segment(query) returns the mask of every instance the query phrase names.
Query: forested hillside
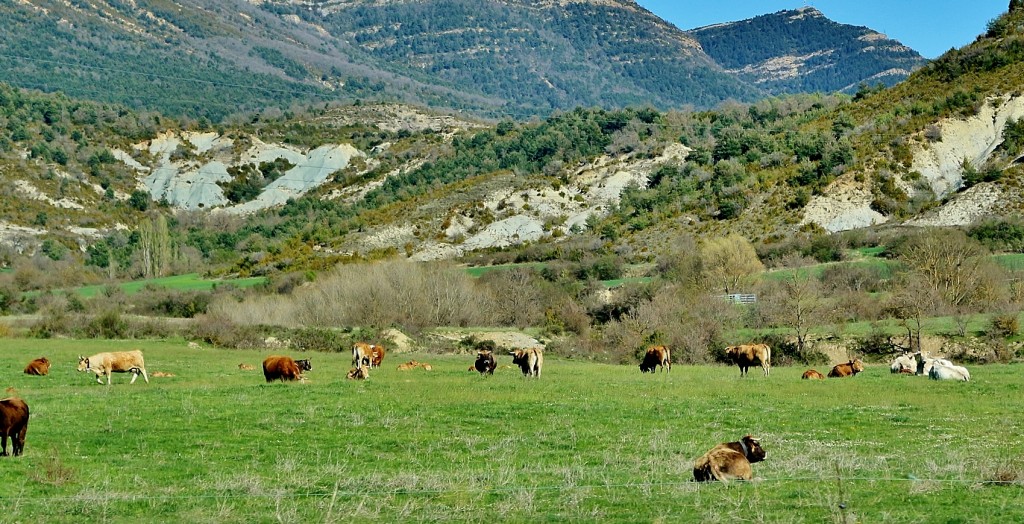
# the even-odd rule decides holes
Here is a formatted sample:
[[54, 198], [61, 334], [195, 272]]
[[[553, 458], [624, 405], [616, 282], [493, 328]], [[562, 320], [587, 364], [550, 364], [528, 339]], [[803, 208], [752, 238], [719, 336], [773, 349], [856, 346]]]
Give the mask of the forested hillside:
[[774, 94], [806, 92], [854, 92], [860, 84], [872, 85], [880, 83], [890, 86], [904, 79], [913, 71], [928, 62], [915, 51], [869, 28], [841, 24], [830, 20], [814, 8], [805, 7], [760, 16], [747, 20], [710, 26], [689, 31], [690, 35], [700, 42], [705, 52], [726, 69]]

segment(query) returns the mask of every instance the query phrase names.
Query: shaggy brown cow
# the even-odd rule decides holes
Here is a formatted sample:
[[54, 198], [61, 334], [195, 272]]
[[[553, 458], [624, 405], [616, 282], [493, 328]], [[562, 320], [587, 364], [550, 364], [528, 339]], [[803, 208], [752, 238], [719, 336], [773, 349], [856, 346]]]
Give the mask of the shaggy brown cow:
[[2, 447], [0, 447], [0, 456], [8, 456], [7, 447], [7, 441], [10, 436], [12, 443], [12, 455], [17, 456], [21, 455], [24, 447], [30, 413], [28, 405], [19, 398], [12, 397], [0, 400], [0, 438], [2, 438]]
[[764, 376], [768, 377], [770, 370], [771, 351], [769, 345], [763, 344], [751, 344], [732, 346], [728, 346], [725, 351], [726, 356], [732, 360], [740, 369], [742, 377], [746, 376], [749, 368], [754, 365], [759, 365], [763, 368]]
[[496, 361], [491, 350], [479, 350], [473, 368], [481, 374], [488, 374], [492, 375], [497, 366]]
[[851, 376], [863, 371], [864, 367], [860, 359], [854, 359], [856, 360], [851, 360], [847, 363], [839, 364], [833, 367], [829, 373], [827, 377], [836, 378]]
[[525, 376], [533, 376], [536, 378], [540, 378], [543, 361], [543, 356], [541, 348], [530, 348], [526, 349], [519, 349], [508, 352], [513, 358], [513, 364], [518, 365]]
[[47, 375], [50, 366], [50, 362], [45, 356], [34, 360], [29, 363], [24, 370], [24, 374], [40, 376]]
[[263, 369], [266, 381], [269, 383], [275, 380], [288, 381], [300, 380], [304, 367], [300, 367], [295, 360], [286, 356], [269, 356], [263, 362]]
[[107, 379], [107, 386], [111, 385], [111, 373], [116, 372], [120, 373], [127, 372], [133, 373], [130, 384], [134, 384], [140, 372], [148, 384], [149, 381], [142, 353], [139, 349], [131, 351], [98, 353], [89, 357], [80, 356], [77, 371], [92, 371], [96, 376], [97, 383], [103, 383], [100, 377], [105, 375]]
[[360, 366], [379, 367], [381, 364], [386, 352], [384, 347], [380, 345], [376, 345], [363, 342], [357, 342], [353, 345], [352, 354], [352, 364], [358, 367]]
[[802, 379], [825, 379], [825, 376], [816, 370], [812, 369], [803, 372]]
[[648, 348], [639, 367], [642, 373], [650, 372], [655, 373], [657, 366], [661, 366], [661, 368], [669, 373], [671, 369], [671, 359], [669, 347], [663, 345], [659, 345]]
[[766, 458], [766, 453], [761, 446], [759, 440], [748, 434], [739, 441], [719, 444], [695, 461], [693, 470], [694, 480], [699, 482], [717, 480], [724, 482], [735, 479], [746, 480], [752, 480], [752, 473], [751, 464], [762, 461]]
[[366, 366], [357, 366], [356, 368], [352, 368], [347, 374], [346, 378], [354, 380], [364, 380], [369, 378], [369, 368]]

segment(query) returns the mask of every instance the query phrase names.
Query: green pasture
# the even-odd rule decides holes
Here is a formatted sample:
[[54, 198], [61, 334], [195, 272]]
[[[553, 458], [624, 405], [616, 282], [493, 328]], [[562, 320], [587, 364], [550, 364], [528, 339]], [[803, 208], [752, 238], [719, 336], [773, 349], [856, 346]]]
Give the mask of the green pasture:
[[[204, 278], [198, 273], [186, 274], [164, 277], [138, 280], [116, 284], [125, 294], [134, 294], [149, 286], [164, 288], [179, 291], [208, 291], [220, 285], [231, 285], [244, 288], [264, 284], [268, 280], [264, 277], [254, 277], [231, 279], [214, 279]], [[85, 298], [90, 298], [102, 293], [108, 284], [77, 287], [72, 290]]]
[[[635, 368], [547, 358], [541, 379], [524, 379], [503, 356], [494, 377], [468, 372], [470, 355], [390, 355], [367, 382], [346, 381], [347, 355], [284, 353], [313, 359], [308, 383], [265, 383], [260, 371], [240, 371], [238, 363], [258, 365], [269, 352], [188, 348], [184, 341], [104, 341], [0, 339], [1, 385], [27, 401], [33, 412], [24, 456], [0, 458], [4, 522], [407, 522], [411, 521], [534, 522], [1024, 522], [1024, 460], [1016, 449], [1024, 430], [1024, 365], [972, 367], [972, 383], [952, 383], [890, 374], [885, 366], [872, 366], [856, 377], [813, 382], [798, 379], [804, 368], [776, 368], [768, 379], [753, 372], [742, 380], [734, 367], [675, 366], [670, 374], [643, 375]], [[756, 482], [699, 485], [690, 481], [693, 460], [713, 445], [751, 433], [761, 437], [768, 459], [754, 466]], [[148, 369], [177, 375], [129, 385], [127, 375], [116, 375], [110, 388], [75, 370], [78, 354], [137, 347], [144, 350]], [[54, 362], [49, 377], [29, 377], [20, 372], [30, 359], [45, 355]], [[412, 358], [432, 364], [433, 370], [397, 371], [396, 365]]]
[[1020, 253], [1015, 253], [1013, 254], [1009, 254], [993, 255], [993, 259], [1000, 265], [1009, 270], [1016, 271], [1020, 271], [1024, 270], [1024, 254]]

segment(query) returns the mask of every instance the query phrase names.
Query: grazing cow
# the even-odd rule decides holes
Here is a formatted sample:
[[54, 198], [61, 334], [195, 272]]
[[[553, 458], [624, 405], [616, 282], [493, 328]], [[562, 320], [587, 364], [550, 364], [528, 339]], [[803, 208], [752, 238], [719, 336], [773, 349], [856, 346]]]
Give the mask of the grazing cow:
[[693, 469], [694, 480], [700, 482], [716, 480], [726, 483], [730, 480], [752, 480], [751, 464], [765, 460], [766, 453], [761, 446], [759, 440], [749, 434], [739, 441], [719, 444], [695, 461]]
[[[296, 361], [288, 356], [268, 356], [264, 361], [262, 365], [266, 381], [269, 383], [275, 380], [288, 381], [292, 381], [302, 379], [301, 374], [303, 370], [310, 370], [312, 366], [306, 367], [301, 367]], [[308, 361], [305, 361], [305, 365], [308, 365]]]
[[140, 372], [147, 383], [150, 383], [145, 368], [143, 356], [140, 350], [122, 352], [109, 352], [99, 353], [88, 357], [80, 356], [77, 371], [90, 371], [94, 373], [99, 384], [103, 383], [100, 377], [105, 375], [107, 379], [107, 386], [111, 385], [111, 373], [116, 372], [120, 373], [127, 372], [133, 373], [130, 384], [134, 384]]
[[642, 362], [639, 366], [642, 373], [655, 372], [658, 365], [668, 373], [671, 369], [671, 359], [669, 347], [663, 345], [659, 345], [648, 348], [643, 358]]
[[828, 377], [834, 378], [838, 378], [856, 375], [858, 373], [863, 371], [864, 367], [862, 361], [859, 359], [849, 360], [848, 363], [839, 364], [833, 367], [831, 371], [829, 372]]
[[34, 360], [29, 363], [24, 370], [24, 374], [40, 376], [47, 375], [50, 366], [50, 362], [45, 356]]
[[966, 368], [958, 365], [947, 365], [943, 363], [937, 363], [931, 367], [928, 377], [934, 380], [947, 380], [970, 381], [970, 374]]
[[481, 374], [488, 374], [492, 375], [497, 366], [496, 361], [491, 350], [479, 350], [473, 368]]
[[352, 352], [352, 364], [357, 367], [363, 366], [376, 367], [380, 367], [385, 354], [385, 348], [380, 345], [369, 344], [364, 342], [357, 342], [353, 345]]
[[360, 365], [355, 368], [350, 369], [346, 376], [347, 379], [358, 380], [364, 380], [369, 378], [369, 367]]
[[513, 364], [518, 365], [522, 372], [526, 376], [533, 376], [536, 378], [540, 378], [543, 361], [543, 356], [541, 348], [529, 348], [525, 349], [519, 349], [508, 352], [513, 358]]
[[244, 363], [240, 363], [237, 367], [241, 370], [251, 371], [256, 369], [255, 367], [249, 364]]
[[914, 371], [917, 366], [914, 355], [907, 353], [905, 353], [898, 357], [891, 363], [890, 368], [891, 373], [902, 373], [904, 369]]
[[765, 377], [769, 376], [770, 368], [771, 352], [770, 347], [766, 344], [745, 344], [747, 345], [728, 346], [725, 351], [727, 357], [731, 359], [740, 369], [742, 377], [746, 376], [749, 368], [754, 365], [760, 365], [763, 369]]
[[0, 447], [0, 456], [8, 456], [7, 447], [7, 441], [10, 436], [12, 443], [12, 456], [21, 456], [24, 447], [30, 413], [28, 405], [19, 398], [12, 397], [0, 400], [0, 439], [2, 439], [2, 447]]
[[310, 359], [303, 359], [294, 361], [300, 370], [300, 374], [305, 371], [311, 371], [312, 369], [311, 363]]
[[822, 380], [826, 377], [816, 370], [812, 369], [803, 372], [802, 379], [813, 379]]

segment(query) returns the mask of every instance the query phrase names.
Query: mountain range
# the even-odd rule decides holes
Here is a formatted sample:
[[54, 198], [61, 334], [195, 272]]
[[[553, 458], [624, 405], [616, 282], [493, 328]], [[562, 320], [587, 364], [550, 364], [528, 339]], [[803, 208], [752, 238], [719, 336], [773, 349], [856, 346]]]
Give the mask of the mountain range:
[[30, 0], [0, 5], [5, 21], [0, 28], [0, 80], [17, 87], [62, 92], [75, 98], [123, 104], [134, 109], [221, 122], [226, 116], [288, 109], [297, 104], [365, 100], [399, 101], [498, 118], [525, 119], [579, 106], [611, 108], [648, 105], [661, 109], [687, 106], [710, 108], [726, 100], [748, 102], [780, 93], [851, 90], [863, 83], [894, 83], [925, 62], [917, 53], [871, 30], [834, 23], [811, 8], [776, 13], [745, 21], [685, 31], [665, 22], [631, 0], [432, 0], [428, 1], [380, 0], [133, 0], [80, 1]]

